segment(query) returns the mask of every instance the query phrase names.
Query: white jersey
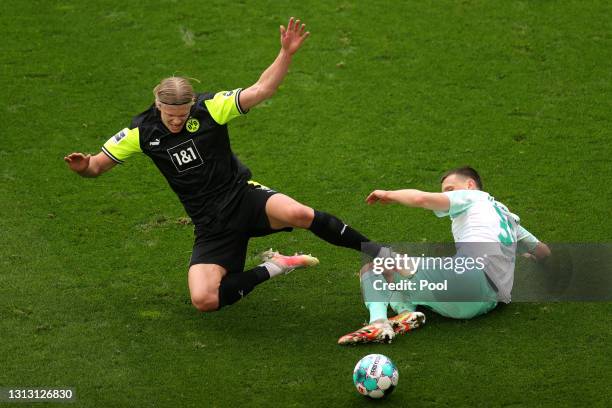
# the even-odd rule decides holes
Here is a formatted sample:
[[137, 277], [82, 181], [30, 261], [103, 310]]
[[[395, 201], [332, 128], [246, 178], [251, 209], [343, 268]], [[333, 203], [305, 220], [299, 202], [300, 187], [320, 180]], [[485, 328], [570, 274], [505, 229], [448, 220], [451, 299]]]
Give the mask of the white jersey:
[[510, 302], [514, 275], [515, 257], [518, 243], [519, 251], [532, 250], [537, 245], [538, 240], [524, 228], [519, 225], [521, 219], [515, 214], [511, 213], [505, 205], [496, 201], [486, 192], [478, 190], [457, 190], [443, 193], [449, 198], [450, 206], [448, 211], [434, 211], [438, 217], [450, 216], [452, 223], [452, 233], [456, 243], [476, 243], [472, 245], [463, 245], [463, 252], [473, 250], [478, 252], [472, 256], [481, 256], [486, 252], [485, 272], [497, 291], [499, 301]]

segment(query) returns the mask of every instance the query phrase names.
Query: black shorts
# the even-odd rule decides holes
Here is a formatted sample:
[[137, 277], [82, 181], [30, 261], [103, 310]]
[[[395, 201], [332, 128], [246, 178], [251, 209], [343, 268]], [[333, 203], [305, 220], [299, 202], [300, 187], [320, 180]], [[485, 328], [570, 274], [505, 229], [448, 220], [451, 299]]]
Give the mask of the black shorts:
[[222, 227], [205, 227], [196, 225], [194, 229], [195, 239], [190, 264], [216, 264], [222, 266], [230, 273], [241, 272], [245, 264], [248, 241], [251, 237], [263, 236], [284, 231], [292, 231], [292, 227], [276, 230], [271, 228], [265, 210], [268, 199], [277, 192], [255, 183], [249, 182], [245, 192], [241, 198], [239, 203], [231, 213], [224, 216], [225, 221]]

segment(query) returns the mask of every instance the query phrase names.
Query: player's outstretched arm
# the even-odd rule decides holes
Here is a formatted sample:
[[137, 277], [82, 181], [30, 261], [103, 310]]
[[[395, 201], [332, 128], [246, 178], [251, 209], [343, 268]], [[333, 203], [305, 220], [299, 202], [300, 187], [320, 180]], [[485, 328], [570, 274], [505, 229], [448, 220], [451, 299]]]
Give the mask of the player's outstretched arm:
[[535, 247], [531, 250], [522, 254], [526, 258], [539, 262], [543, 261], [551, 255], [551, 251], [549, 247], [545, 244], [541, 242], [538, 242]]
[[530, 232], [521, 225], [518, 225], [517, 230], [517, 252], [527, 258], [537, 261], [543, 261], [551, 255], [551, 251], [547, 245], [539, 240]]
[[92, 157], [90, 154], [85, 155], [81, 153], [72, 153], [64, 157], [64, 160], [68, 165], [71, 170], [83, 177], [96, 177], [114, 167], [116, 163], [102, 152]]
[[365, 201], [370, 205], [378, 202], [383, 204], [392, 203], [398, 203], [407, 206], [414, 207], [418, 207], [430, 210], [439, 211], [448, 211], [450, 204], [449, 198], [444, 193], [433, 193], [412, 189], [406, 189], [402, 190], [389, 191], [381, 190], [376, 190], [369, 194]]
[[261, 75], [257, 82], [250, 87], [243, 90], [239, 96], [239, 103], [243, 110], [247, 110], [256, 105], [269, 98], [275, 93], [285, 76], [287, 72], [293, 56], [300, 48], [304, 40], [308, 37], [310, 33], [305, 31], [305, 24], [301, 24], [300, 20], [291, 17], [286, 28], [280, 25], [280, 35], [281, 49], [276, 59]]
[[540, 261], [550, 256], [551, 255], [551, 251], [547, 245], [541, 242], [538, 242], [538, 243], [532, 252], [532, 253], [536, 259], [536, 260]]

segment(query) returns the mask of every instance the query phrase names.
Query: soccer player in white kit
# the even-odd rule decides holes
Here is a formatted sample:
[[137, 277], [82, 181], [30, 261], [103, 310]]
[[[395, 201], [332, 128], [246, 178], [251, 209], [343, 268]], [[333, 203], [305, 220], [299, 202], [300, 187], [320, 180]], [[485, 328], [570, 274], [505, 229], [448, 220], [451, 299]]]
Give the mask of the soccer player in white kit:
[[[442, 193], [433, 193], [410, 189], [393, 191], [375, 190], [366, 199], [367, 204], [382, 203], [395, 203], [432, 210], [438, 217], [450, 216], [452, 223], [452, 231], [457, 250], [454, 260], [483, 255], [480, 267], [472, 267], [467, 274], [451, 268], [431, 268], [403, 266], [394, 273], [376, 273], [372, 263], [365, 265], [360, 273], [366, 306], [370, 313], [370, 323], [364, 327], [340, 338], [338, 344], [350, 344], [370, 342], [388, 342], [397, 334], [405, 333], [422, 325], [425, 321], [425, 314], [416, 311], [416, 306], [423, 306], [449, 318], [468, 319], [484, 314], [494, 309], [499, 301], [510, 303], [514, 276], [515, 256], [517, 252], [538, 261], [550, 255], [549, 248], [523, 227], [518, 216], [510, 212], [507, 207], [483, 190], [480, 175], [472, 167], [461, 167], [447, 172], [441, 177]], [[413, 290], [387, 291], [388, 297], [367, 296], [374, 288], [380, 292], [381, 282], [408, 276], [411, 281], [426, 281], [433, 284], [447, 282], [446, 291], [433, 291], [415, 284]], [[388, 306], [398, 315], [386, 319]], [[394, 258], [397, 254], [390, 251], [388, 256]]]

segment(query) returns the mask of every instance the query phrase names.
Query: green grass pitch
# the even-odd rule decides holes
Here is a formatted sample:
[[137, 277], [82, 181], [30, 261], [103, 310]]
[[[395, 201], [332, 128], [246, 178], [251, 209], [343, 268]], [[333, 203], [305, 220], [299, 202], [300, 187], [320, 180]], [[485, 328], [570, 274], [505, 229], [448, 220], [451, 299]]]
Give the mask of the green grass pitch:
[[372, 352], [387, 354], [399, 367], [400, 383], [384, 406], [606, 406], [610, 400], [612, 311], [611, 303], [514, 303], [471, 321], [454, 321], [428, 314], [428, 325], [385, 346], [340, 348], [336, 339], [366, 319], [356, 275], [360, 262], [358, 254], [327, 245], [304, 231], [251, 240], [248, 265], [266, 248], [314, 253], [322, 265], [263, 284], [244, 300], [215, 314], [198, 314], [189, 301], [185, 274], [192, 244], [192, 226], [182, 224], [183, 208], [147, 158], [139, 157], [94, 181], [70, 173], [61, 158], [71, 151], [98, 152], [104, 141], [152, 102], [152, 87], [163, 77], [176, 73], [200, 79], [199, 91], [250, 86], [278, 52], [278, 26], [294, 15], [303, 19], [312, 33], [278, 93], [269, 101], [229, 125], [234, 150], [253, 171], [255, 179], [316, 208], [336, 214], [375, 240], [391, 242], [450, 242], [450, 223], [424, 211], [395, 207], [366, 207], [363, 199], [373, 188], [439, 189], [438, 177], [446, 168], [469, 163], [481, 171], [486, 189], [516, 212], [531, 231], [547, 242], [610, 242], [611, 162], [612, 152], [612, 8], [608, 1], [439, 1], [381, 2], [169, 1], [63, 1], [3, 0], [0, 5], [0, 120], [0, 387], [74, 387], [78, 400], [73, 406], [91, 407], [366, 406], [371, 402], [358, 395], [351, 382], [352, 368], [360, 357]]

